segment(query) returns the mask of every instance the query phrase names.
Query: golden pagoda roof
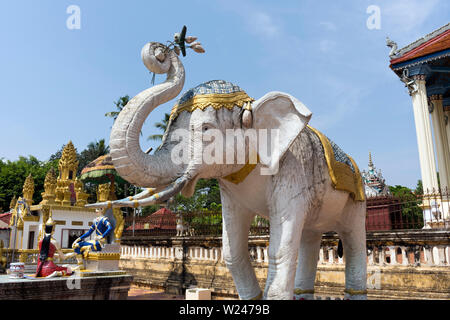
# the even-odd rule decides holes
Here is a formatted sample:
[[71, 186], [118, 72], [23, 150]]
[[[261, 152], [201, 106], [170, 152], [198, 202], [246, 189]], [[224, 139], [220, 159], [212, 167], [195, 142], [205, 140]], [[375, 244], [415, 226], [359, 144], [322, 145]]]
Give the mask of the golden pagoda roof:
[[78, 167], [78, 163], [76, 150], [72, 142], [73, 141], [69, 141], [64, 148], [60, 159], [58, 165], [59, 170], [64, 167], [73, 168], [77, 169], [76, 168]]

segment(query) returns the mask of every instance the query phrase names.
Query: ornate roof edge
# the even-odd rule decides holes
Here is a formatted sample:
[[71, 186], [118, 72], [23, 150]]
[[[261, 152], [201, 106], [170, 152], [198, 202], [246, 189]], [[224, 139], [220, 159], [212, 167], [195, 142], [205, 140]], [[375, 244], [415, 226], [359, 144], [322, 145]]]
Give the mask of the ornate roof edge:
[[442, 51], [441, 51], [430, 54], [412, 59], [413, 60], [408, 60], [392, 64], [389, 66], [393, 69], [391, 70], [397, 71], [405, 68], [406, 67], [411, 67], [417, 65], [423, 64], [428, 62], [444, 58], [448, 56], [450, 56], [450, 50], [444, 50]]
[[450, 23], [447, 23], [447, 24], [439, 28], [413, 42], [402, 48], [398, 50], [391, 60], [392, 61], [400, 58], [405, 54], [425, 43], [450, 29]]

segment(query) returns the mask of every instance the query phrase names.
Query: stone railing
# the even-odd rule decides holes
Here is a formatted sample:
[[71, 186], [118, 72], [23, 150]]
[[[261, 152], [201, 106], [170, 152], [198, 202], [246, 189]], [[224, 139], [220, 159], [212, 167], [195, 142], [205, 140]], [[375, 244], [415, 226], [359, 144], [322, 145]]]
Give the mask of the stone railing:
[[[435, 243], [425, 244], [415, 241], [416, 243], [405, 243], [406, 239], [399, 238], [399, 243], [395, 245], [392, 240], [386, 241], [386, 244], [374, 243], [372, 239], [368, 239], [367, 260], [367, 266], [450, 266], [450, 243], [443, 243], [445, 240], [445, 235], [450, 236], [450, 232], [440, 232], [444, 238], [437, 236]], [[149, 245], [127, 245], [125, 244], [121, 246], [121, 258], [136, 258], [167, 259], [171, 260], [182, 259], [182, 244], [180, 243], [175, 246], [169, 247], [162, 246], [150, 243]], [[190, 239], [184, 258], [188, 260], [197, 261], [210, 261], [223, 262], [222, 250], [219, 246], [221, 238], [209, 239], [211, 247], [195, 245], [195, 239]], [[334, 235], [325, 236], [319, 252], [318, 265], [345, 265], [345, 254], [342, 258], [337, 255], [337, 246], [338, 238]], [[250, 240], [249, 245], [249, 254], [252, 261], [257, 263], [268, 264], [268, 246], [259, 242], [268, 242], [268, 237], [260, 237], [255, 241]], [[398, 233], [390, 232], [389, 234], [395, 234], [398, 238]]]
[[[367, 234], [367, 254], [369, 299], [402, 299], [411, 298], [418, 299], [428, 298], [437, 299], [450, 299], [450, 289], [447, 284], [450, 274], [450, 232], [435, 230], [413, 230], [415, 231], [373, 232]], [[179, 293], [190, 286], [206, 287], [213, 289], [213, 295], [230, 295], [236, 297], [236, 293], [232, 279], [223, 260], [220, 237], [200, 238], [188, 238], [152, 239], [123, 239], [121, 250], [121, 268], [133, 274], [136, 284], [159, 287]], [[337, 253], [338, 238], [336, 234], [324, 234], [318, 258], [318, 271], [316, 279], [316, 295], [325, 298], [342, 298], [344, 285], [345, 253], [341, 259]], [[261, 236], [249, 238], [249, 253], [259, 281], [263, 289], [267, 273], [269, 236]]]
[[[3, 250], [3, 254], [7, 259], [8, 264], [12, 262], [23, 262], [27, 265], [37, 264], [39, 257], [39, 249], [14, 249], [8, 248]], [[76, 263], [76, 258], [70, 258], [60, 263], [68, 264]], [[63, 253], [65, 254], [73, 252], [73, 249], [62, 249]]]

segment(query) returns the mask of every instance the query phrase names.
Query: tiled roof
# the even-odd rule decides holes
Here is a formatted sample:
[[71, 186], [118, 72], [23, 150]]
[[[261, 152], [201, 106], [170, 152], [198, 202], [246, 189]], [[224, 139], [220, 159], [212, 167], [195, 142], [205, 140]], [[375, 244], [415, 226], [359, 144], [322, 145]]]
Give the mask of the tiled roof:
[[6, 223], [0, 220], [0, 230], [5, 229], [9, 229], [9, 224]]
[[431, 54], [440, 52], [445, 50], [450, 49], [450, 23], [418, 40], [399, 50], [393, 59], [390, 61], [392, 65], [407, 61], [426, 56]]
[[[142, 219], [135, 223], [134, 230], [141, 230], [145, 229], [145, 224], [149, 224], [147, 229], [176, 230], [176, 215], [171, 211], [165, 208], [161, 208], [161, 209], [146, 217]], [[132, 225], [125, 230], [131, 230], [133, 229]]]
[[7, 225], [9, 225], [11, 216], [11, 212], [5, 212], [7, 213], [0, 214], [0, 221], [1, 221]]

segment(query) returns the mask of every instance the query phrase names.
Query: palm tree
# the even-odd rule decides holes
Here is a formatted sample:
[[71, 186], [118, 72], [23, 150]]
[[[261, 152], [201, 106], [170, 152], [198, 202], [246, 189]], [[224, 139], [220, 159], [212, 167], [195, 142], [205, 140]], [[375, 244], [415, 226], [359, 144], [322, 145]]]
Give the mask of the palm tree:
[[120, 98], [116, 101], [114, 103], [118, 111], [113, 111], [105, 113], [105, 116], [113, 118], [114, 120], [115, 121], [120, 112], [126, 105], [129, 101], [130, 99], [128, 95], [124, 95], [126, 96], [118, 97]]
[[[105, 116], [113, 118], [114, 122], [116, 120], [119, 114], [127, 104], [128, 103], [130, 99], [128, 95], [124, 95], [126, 96], [119, 97], [118, 101], [115, 101], [114, 103], [118, 111], [113, 111], [105, 113]], [[142, 131], [140, 132], [141, 136], [142, 136]]]
[[102, 140], [92, 142], [88, 144], [86, 149], [81, 152], [79, 156], [79, 170], [81, 173], [81, 171], [87, 164], [101, 156], [109, 153], [109, 146], [106, 145], [105, 140], [106, 139], [100, 139]]
[[[164, 118], [161, 122], [157, 122], [154, 126], [159, 129], [164, 133], [166, 130], [169, 122], [170, 116], [170, 114], [166, 113], [165, 112]], [[146, 139], [149, 140], [156, 140], [154, 141], [162, 140], [163, 134], [153, 134], [155, 135], [151, 135]]]

